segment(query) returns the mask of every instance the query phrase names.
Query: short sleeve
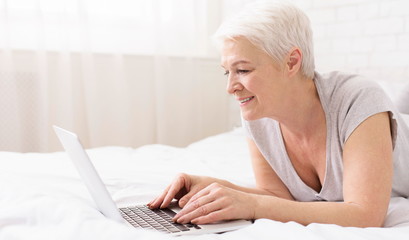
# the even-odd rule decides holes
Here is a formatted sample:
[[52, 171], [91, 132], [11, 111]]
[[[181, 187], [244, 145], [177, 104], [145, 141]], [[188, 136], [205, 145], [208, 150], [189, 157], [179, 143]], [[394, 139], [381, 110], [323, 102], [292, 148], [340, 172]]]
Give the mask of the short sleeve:
[[349, 86], [344, 90], [346, 91], [344, 100], [341, 104], [338, 122], [340, 126], [340, 134], [342, 147], [355, 129], [369, 117], [382, 112], [388, 112], [390, 117], [392, 138], [393, 143], [395, 143], [396, 137], [396, 117], [393, 113], [395, 109], [393, 103], [379, 85], [374, 82], [368, 81], [356, 81], [358, 82], [350, 81], [353, 84]]

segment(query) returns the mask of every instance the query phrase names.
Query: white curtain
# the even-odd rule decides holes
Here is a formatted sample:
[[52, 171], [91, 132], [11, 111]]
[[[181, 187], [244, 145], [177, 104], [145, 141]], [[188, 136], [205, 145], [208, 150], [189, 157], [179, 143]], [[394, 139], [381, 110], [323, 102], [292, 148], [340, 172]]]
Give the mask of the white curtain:
[[230, 99], [225, 92], [226, 81], [222, 73], [218, 57], [209, 39], [222, 19], [221, 2], [217, 0], [0, 0], [0, 151], [55, 151], [61, 148], [51, 128], [53, 124], [77, 132], [86, 148], [110, 145], [117, 145], [135, 147], [145, 144], [157, 143], [183, 146], [195, 140], [231, 129], [236, 122], [229, 114]]

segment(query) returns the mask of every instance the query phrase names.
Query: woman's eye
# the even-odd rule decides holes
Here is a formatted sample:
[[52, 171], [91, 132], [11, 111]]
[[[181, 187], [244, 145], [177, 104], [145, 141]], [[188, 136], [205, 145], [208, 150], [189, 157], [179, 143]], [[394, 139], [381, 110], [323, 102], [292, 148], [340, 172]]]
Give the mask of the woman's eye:
[[237, 72], [239, 74], [244, 74], [250, 72], [249, 70], [238, 69]]
[[[237, 69], [236, 71], [235, 69], [235, 73], [238, 74], [245, 74], [250, 72], [250, 70]], [[231, 73], [229, 71], [225, 71], [224, 74], [226, 76], [227, 76]]]

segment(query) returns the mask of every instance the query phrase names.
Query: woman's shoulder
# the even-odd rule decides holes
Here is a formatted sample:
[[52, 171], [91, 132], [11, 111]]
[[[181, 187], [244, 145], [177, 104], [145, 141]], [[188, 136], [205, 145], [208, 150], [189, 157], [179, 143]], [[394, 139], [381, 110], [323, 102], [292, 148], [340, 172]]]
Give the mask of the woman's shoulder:
[[389, 112], [394, 113], [396, 110], [392, 101], [376, 81], [370, 80], [365, 77], [358, 75], [339, 72], [332, 72], [323, 75], [317, 82], [317, 86], [321, 85], [321, 88], [325, 90], [321, 100], [323, 101], [323, 105], [327, 105], [327, 112], [333, 124], [333, 126], [337, 131], [343, 144], [349, 136], [354, 130], [358, 126], [370, 116], [382, 112]]
[[329, 104], [328, 108], [332, 109], [341, 108], [343, 106], [352, 104], [363, 101], [365, 102], [370, 101], [379, 101], [388, 103], [391, 101], [385, 92], [377, 82], [366, 77], [356, 74], [352, 74], [341, 72], [328, 72], [330, 73], [317, 74], [315, 80], [320, 96], [321, 100]]
[[380, 90], [382, 89], [377, 82], [359, 74], [355, 74], [338, 71], [332, 71], [334, 72], [329, 72], [321, 74], [316, 73], [315, 81], [323, 87], [326, 92], [334, 93], [335, 92], [351, 93], [359, 91], [365, 89], [375, 89]]

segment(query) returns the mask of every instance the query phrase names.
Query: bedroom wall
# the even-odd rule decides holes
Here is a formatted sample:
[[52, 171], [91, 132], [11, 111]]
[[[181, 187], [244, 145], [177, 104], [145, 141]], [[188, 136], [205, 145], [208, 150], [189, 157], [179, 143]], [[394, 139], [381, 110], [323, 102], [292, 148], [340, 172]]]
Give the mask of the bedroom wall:
[[[316, 64], [316, 69], [321, 72], [337, 70], [362, 74], [376, 81], [387, 87], [392, 91], [398, 89], [404, 84], [409, 84], [409, 1], [401, 0], [289, 0], [306, 12], [311, 21], [314, 34], [314, 44]], [[241, 0], [236, 2], [228, 8], [224, 8], [224, 18], [239, 10], [249, 1]], [[236, 106], [236, 117], [239, 110]], [[237, 120], [237, 126], [241, 123]]]
[[39, 0], [5, 0], [0, 3], [0, 151], [41, 152], [63, 150], [50, 126], [55, 124], [78, 133], [86, 148], [114, 145], [136, 147], [147, 144], [164, 144], [182, 147], [202, 138], [229, 130], [228, 97], [225, 93], [225, 81], [215, 49], [211, 45], [210, 36], [220, 23], [220, 0], [192, 0], [78, 0], [74, 1], [58, 0], [47, 1]]
[[[229, 104], [228, 96], [225, 92], [225, 77], [221, 71], [219, 59], [202, 57], [167, 57], [161, 60], [154, 56], [127, 54], [121, 55], [97, 53], [91, 54], [94, 73], [90, 75], [84, 67], [84, 55], [77, 52], [64, 54], [59, 52], [46, 52], [42, 53], [26, 50], [14, 50], [12, 56], [13, 72], [1, 71], [1, 66], [6, 65], [1, 60], [5, 53], [0, 51], [0, 151], [45, 152], [63, 150], [51, 128], [54, 124], [78, 133], [86, 148], [110, 145], [137, 147], [143, 145], [156, 143], [177, 146], [185, 146], [192, 142], [230, 129], [228, 121]], [[48, 63], [42, 72], [37, 71], [41, 61]], [[157, 70], [158, 64], [162, 69]]]

